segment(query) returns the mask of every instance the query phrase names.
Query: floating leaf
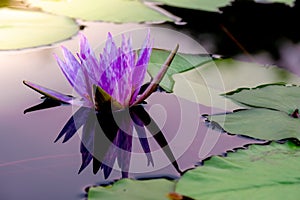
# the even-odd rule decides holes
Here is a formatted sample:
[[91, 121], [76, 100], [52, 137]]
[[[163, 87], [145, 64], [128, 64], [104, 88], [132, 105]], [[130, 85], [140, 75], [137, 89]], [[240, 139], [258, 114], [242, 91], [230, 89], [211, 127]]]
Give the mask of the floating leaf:
[[[199, 69], [198, 73], [193, 73], [191, 70], [191, 73], [186, 75], [186, 78], [191, 81], [197, 82], [203, 85], [208, 84], [207, 86], [214, 88], [220, 91], [223, 90], [228, 91], [243, 87], [253, 87], [259, 85], [272, 83], [277, 82], [300, 83], [300, 78], [286, 70], [273, 65], [267, 66], [257, 63], [246, 62], [229, 59], [219, 59], [214, 62], [210, 62], [204, 65]], [[224, 83], [220, 86], [220, 81]], [[216, 69], [218, 73], [216, 75]], [[210, 78], [210, 81], [206, 80]]]
[[251, 109], [247, 110], [240, 110], [232, 113], [217, 115], [208, 116], [208, 120], [215, 122], [222, 126], [224, 130], [230, 133], [248, 136], [254, 138], [266, 140], [279, 140], [289, 138], [296, 138], [300, 140], [300, 119], [293, 118], [286, 113], [278, 111], [266, 109]]
[[[175, 83], [172, 77], [173, 75], [177, 73], [181, 73], [195, 68], [200, 66], [208, 62], [212, 61], [212, 59], [210, 55], [206, 54], [191, 54], [177, 53], [170, 66], [164, 78], [163, 79], [160, 84], [161, 87], [168, 92], [172, 92], [173, 91], [174, 83]], [[148, 67], [148, 73], [149, 73], [151, 77], [155, 77], [161, 68], [166, 59], [169, 55], [170, 51], [163, 50], [159, 49], [153, 49], [150, 59]]]
[[8, 50], [26, 48], [35, 47], [43, 45], [47, 45], [70, 38], [78, 32], [79, 28], [74, 20], [66, 17], [53, 15], [45, 13], [34, 11], [27, 11], [18, 9], [0, 8], [0, 44], [0, 50]]
[[218, 12], [220, 7], [224, 7], [230, 5], [233, 0], [200, 0], [202, 1], [196, 0], [152, 0], [153, 2], [157, 2], [165, 4], [171, 6], [183, 8], [200, 10], [216, 12]]
[[52, 1], [46, 0], [37, 1], [33, 0], [28, 0], [31, 6], [35, 7], [39, 7], [48, 12], [60, 15], [65, 15], [74, 18], [79, 18], [84, 20], [101, 21], [114, 22], [118, 23], [137, 22], [149, 22], [174, 21], [171, 18], [150, 8], [138, 0], [108, 0], [104, 1], [94, 0], [87, 0], [83, 1], [79, 0], [71, 0], [73, 1], [61, 0]]
[[209, 160], [204, 162], [204, 166], [196, 168], [185, 173], [176, 185], [176, 192], [197, 199], [205, 199], [209, 200], [216, 199], [273, 199], [277, 200], [286, 199], [296, 199], [300, 194], [300, 148], [291, 143], [281, 144], [273, 143], [269, 145], [251, 145], [248, 150], [239, 150], [234, 153], [229, 153], [227, 157], [214, 156]]
[[252, 89], [248, 88], [241, 88], [226, 94], [226, 97], [244, 105], [256, 108], [257, 109], [241, 110], [231, 113], [207, 116], [209, 121], [217, 122], [226, 131], [233, 134], [237, 134], [249, 136], [255, 138], [267, 140], [279, 140], [289, 138], [296, 138], [300, 141], [300, 133], [299, 126], [300, 124], [298, 111], [300, 106], [299, 100], [300, 96], [300, 88], [297, 86], [288, 86], [277, 84], [271, 84], [267, 85], [263, 85]]
[[252, 107], [267, 108], [273, 109], [285, 112], [290, 114], [296, 109], [300, 109], [300, 87], [294, 85], [292, 86], [287, 86], [283, 84], [269, 84], [253, 88], [241, 88], [231, 92], [225, 94], [226, 97], [238, 103], [248, 106]]
[[153, 200], [153, 199], [158, 200], [166, 200], [168, 193], [174, 191], [175, 182], [164, 179], [159, 179], [145, 180], [141, 181], [128, 179], [122, 179], [112, 184], [114, 185], [93, 187], [89, 189], [88, 196], [88, 200], [108, 199], [113, 200], [120, 200], [120, 199], [124, 200], [128, 199], [130, 200], [134, 199]]
[[230, 102], [225, 98], [220, 96], [220, 94], [242, 87], [254, 87], [258, 85], [277, 82], [283, 82], [296, 84], [300, 84], [300, 78], [286, 70], [273, 66], [268, 66], [268, 67], [255, 63], [243, 62], [230, 59], [220, 59], [205, 63], [198, 68], [192, 68], [191, 70], [172, 76], [175, 82], [174, 89], [174, 94], [191, 101], [218, 108], [229, 110], [240, 108], [240, 107]]

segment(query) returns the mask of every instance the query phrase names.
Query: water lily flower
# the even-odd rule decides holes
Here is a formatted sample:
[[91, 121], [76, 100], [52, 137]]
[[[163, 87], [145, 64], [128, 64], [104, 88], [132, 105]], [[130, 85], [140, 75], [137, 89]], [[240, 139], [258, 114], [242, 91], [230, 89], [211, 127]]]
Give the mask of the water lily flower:
[[113, 40], [112, 35], [109, 33], [104, 49], [102, 54], [97, 58], [90, 46], [85, 36], [81, 34], [80, 45], [80, 52], [75, 57], [67, 48], [62, 47], [64, 59], [55, 56], [57, 62], [63, 73], [73, 88], [81, 96], [78, 98], [63, 94], [28, 81], [23, 81], [24, 84], [45, 96], [44, 102], [38, 105], [25, 110], [24, 113], [66, 104], [81, 106], [68, 121], [59, 134], [55, 141], [64, 136], [63, 142], [67, 141], [77, 132], [79, 128], [83, 127], [83, 131], [80, 150], [82, 155], [82, 164], [79, 171], [80, 172], [87, 167], [89, 163], [93, 160], [93, 170], [95, 174], [101, 168], [104, 172], [104, 176], [107, 178], [111, 172], [114, 161], [117, 160], [119, 165], [122, 170], [122, 176], [127, 178], [128, 174], [133, 128], [137, 131], [141, 145], [148, 159], [148, 165], [153, 162], [149, 145], [146, 137], [145, 126], [153, 136], [157, 142], [164, 150], [168, 158], [179, 173], [181, 173], [172, 151], [168, 146], [166, 140], [156, 124], [151, 118], [140, 104], [158, 88], [160, 82], [166, 73], [178, 49], [178, 45], [170, 54], [158, 73], [149, 84], [144, 84], [144, 80], [152, 49], [152, 45], [149, 32], [146, 38], [143, 45], [138, 54], [132, 48], [132, 41], [124, 36], [120, 47], [118, 47]]
[[123, 35], [121, 46], [118, 48], [113, 40], [112, 36], [109, 32], [103, 53], [97, 58], [90, 46], [85, 36], [81, 34], [80, 45], [80, 51], [77, 55], [77, 59], [67, 48], [62, 47], [64, 59], [55, 56], [57, 62], [63, 73], [71, 85], [81, 98], [75, 98], [69, 95], [65, 95], [47, 88], [38, 85], [27, 81], [22, 82], [26, 85], [49, 98], [59, 101], [62, 103], [94, 108], [98, 111], [102, 109], [109, 102], [114, 109], [122, 109], [126, 107], [130, 107], [138, 104], [142, 102], [155, 91], [171, 63], [178, 49], [178, 45], [171, 53], [158, 74], [147, 87], [143, 93], [139, 95], [141, 86], [143, 85], [144, 79], [152, 50], [152, 43], [149, 32], [140, 51], [139, 56], [132, 48], [132, 43], [131, 38], [128, 39]]

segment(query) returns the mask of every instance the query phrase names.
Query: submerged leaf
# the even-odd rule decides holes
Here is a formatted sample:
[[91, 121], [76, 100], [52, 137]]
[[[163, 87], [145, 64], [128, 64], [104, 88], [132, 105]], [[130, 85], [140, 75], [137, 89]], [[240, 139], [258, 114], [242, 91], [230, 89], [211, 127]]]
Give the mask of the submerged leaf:
[[239, 199], [273, 199], [277, 200], [286, 199], [294, 199], [300, 196], [300, 147], [296, 146], [292, 143], [279, 144], [274, 142], [269, 145], [251, 145], [248, 150], [239, 150], [234, 153], [229, 153], [227, 157], [214, 156], [209, 160], [204, 162], [204, 166], [198, 167], [185, 173], [176, 185], [176, 192], [197, 199]]
[[0, 50], [11, 50], [18, 49], [35, 47], [39, 46], [53, 44], [51, 43], [62, 41], [75, 35], [79, 30], [78, 24], [72, 19], [67, 17], [49, 14], [41, 12], [25, 10], [18, 9], [0, 8], [0, 42], [1, 40]]
[[93, 187], [89, 189], [88, 196], [88, 200], [106, 199], [115, 200], [129, 200], [136, 199], [151, 200], [155, 199], [156, 200], [166, 200], [168, 193], [173, 191], [175, 183], [171, 181], [164, 179], [159, 179], [145, 180], [141, 181], [128, 179], [122, 179], [112, 184], [114, 185]]

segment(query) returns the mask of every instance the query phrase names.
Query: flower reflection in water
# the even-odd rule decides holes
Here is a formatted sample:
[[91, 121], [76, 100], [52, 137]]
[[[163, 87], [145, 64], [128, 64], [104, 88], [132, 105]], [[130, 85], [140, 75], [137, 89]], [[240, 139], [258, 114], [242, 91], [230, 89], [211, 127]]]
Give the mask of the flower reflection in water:
[[97, 113], [96, 116], [94, 111], [88, 108], [82, 107], [73, 115], [65, 125], [56, 140], [56, 141], [64, 136], [63, 142], [68, 141], [76, 132], [79, 128], [83, 127], [80, 149], [82, 156], [82, 164], [79, 170], [79, 173], [88, 166], [91, 161], [93, 161], [93, 172], [97, 173], [99, 169], [102, 169], [106, 179], [110, 174], [116, 160], [122, 172], [122, 177], [128, 177], [129, 167], [132, 149], [133, 129], [135, 129], [139, 140], [148, 161], [148, 165], [154, 165], [149, 144], [146, 134], [146, 128], [153, 136], [153, 137], [163, 150], [177, 171], [181, 173], [176, 160], [163, 134], [160, 130], [158, 126], [141, 105], [125, 110], [114, 112]]
[[80, 52], [77, 59], [67, 49], [63, 47], [64, 61], [56, 57], [58, 63], [64, 74], [72, 86], [82, 98], [76, 98], [72, 96], [63, 94], [24, 80], [24, 84], [45, 96], [44, 101], [40, 104], [25, 110], [24, 113], [47, 108], [58, 106], [62, 104], [72, 104], [80, 107], [68, 121], [59, 134], [55, 141], [63, 137], [63, 142], [67, 141], [83, 126], [80, 148], [82, 158], [82, 162], [79, 173], [87, 167], [92, 161], [93, 165], [93, 172], [96, 173], [101, 169], [106, 179], [110, 174], [116, 161], [122, 172], [122, 177], [128, 177], [132, 149], [133, 131], [137, 133], [140, 143], [147, 158], [148, 165], [154, 164], [146, 134], [146, 128], [162, 149], [176, 170], [181, 173], [176, 160], [163, 134], [156, 123], [144, 109], [142, 104], [147, 97], [157, 90], [159, 84], [178, 50], [178, 46], [172, 51], [156, 77], [148, 84], [142, 86], [151, 52], [151, 45], [149, 33], [137, 59], [136, 58], [136, 52], [132, 50], [131, 44], [131, 40], [124, 37], [120, 48], [117, 48], [109, 33], [103, 54], [97, 59], [84, 36], [81, 37]]

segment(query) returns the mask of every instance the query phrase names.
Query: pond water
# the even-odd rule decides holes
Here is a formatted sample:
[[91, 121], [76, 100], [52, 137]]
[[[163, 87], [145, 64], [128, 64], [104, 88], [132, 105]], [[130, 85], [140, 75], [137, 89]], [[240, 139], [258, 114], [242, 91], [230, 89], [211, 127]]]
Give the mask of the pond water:
[[[84, 189], [88, 186], [107, 183], [122, 177], [120, 170], [116, 164], [108, 179], [104, 178], [102, 171], [94, 175], [91, 164], [79, 175], [78, 170], [81, 164], [80, 143], [80, 138], [77, 134], [66, 143], [54, 142], [55, 138], [74, 111], [74, 107], [64, 106], [23, 114], [24, 109], [41, 102], [40, 95], [32, 91], [22, 84], [22, 80], [30, 80], [66, 94], [72, 94], [72, 89], [62, 74], [53, 57], [54, 53], [61, 55], [59, 45], [67, 46], [72, 52], [77, 52], [78, 37], [50, 47], [21, 51], [0, 52], [1, 79], [2, 93], [0, 101], [0, 132], [1, 136], [0, 145], [0, 198], [5, 200], [26, 199], [83, 199], [85, 194]], [[228, 150], [239, 147], [249, 143], [258, 142], [253, 140], [236, 136], [230, 136], [208, 128], [200, 115], [215, 113], [223, 110], [217, 110], [182, 99], [171, 94], [157, 93], [151, 96], [144, 107], [161, 129], [178, 163], [180, 170], [185, 171], [212, 155], [221, 154]], [[134, 178], [166, 177], [177, 178], [179, 174], [154, 139], [147, 133], [153, 156], [154, 166], [147, 164], [147, 158], [142, 150], [138, 139], [134, 137], [133, 144], [132, 156], [130, 162], [129, 177]], [[105, 40], [108, 29], [114, 35], [127, 30], [143, 27], [143, 25], [119, 25], [92, 23], [88, 23], [83, 33], [89, 38], [91, 44], [97, 44]], [[182, 39], [181, 51], [198, 52], [198, 46]], [[158, 42], [159, 46], [169, 49], [174, 47], [174, 43], [166, 41]], [[175, 34], [171, 41], [179, 41]]]

